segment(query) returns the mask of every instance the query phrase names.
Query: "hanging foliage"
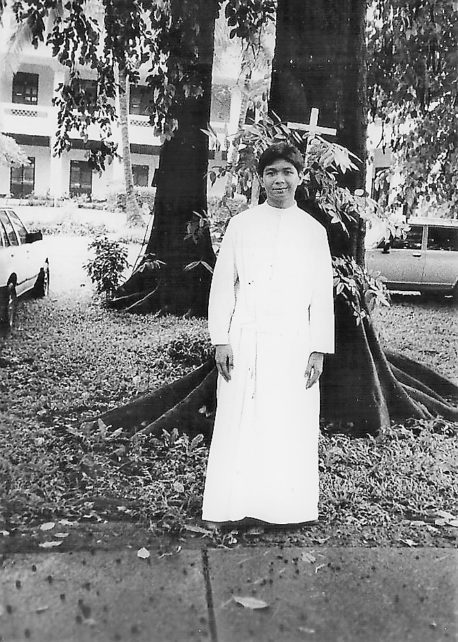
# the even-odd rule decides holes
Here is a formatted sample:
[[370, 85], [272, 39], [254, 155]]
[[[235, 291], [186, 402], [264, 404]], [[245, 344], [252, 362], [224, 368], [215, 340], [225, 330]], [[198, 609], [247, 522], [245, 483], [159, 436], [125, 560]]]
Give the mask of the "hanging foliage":
[[[84, 140], [88, 140], [88, 128], [96, 123], [100, 128], [100, 144], [90, 151], [90, 162], [95, 169], [105, 169], [105, 162], [117, 151], [112, 136], [112, 124], [116, 119], [115, 100], [117, 87], [115, 72], [116, 66], [125, 70], [131, 84], [139, 83], [139, 66], [147, 64], [148, 73], [146, 80], [151, 96], [149, 116], [157, 134], [169, 139], [178, 126], [179, 105], [187, 98], [200, 96], [203, 90], [200, 74], [199, 52], [196, 43], [201, 26], [201, 6], [193, 0], [158, 0], [154, 3], [144, 0], [128, 3], [123, 0], [75, 0], [64, 5], [58, 0], [19, 0], [12, 5], [18, 26], [26, 25], [33, 45], [45, 42], [56, 59], [69, 70], [69, 82], [59, 86], [54, 102], [58, 109], [57, 153], [70, 149], [70, 131], [75, 128]], [[227, 0], [226, 13], [231, 28], [231, 37], [237, 36], [249, 42], [261, 24], [275, 17], [275, 0]], [[88, 67], [96, 73], [97, 91], [88, 93], [81, 88], [80, 75], [82, 67]], [[215, 18], [221, 4], [220, 0], [211, 0]], [[4, 7], [0, 4], [0, 16]]]
[[404, 203], [411, 207], [424, 200], [435, 204], [450, 202], [449, 214], [454, 211], [458, 200], [457, 73], [456, 25], [458, 20], [458, 3], [454, 0], [374, 0], [369, 27], [368, 83], [370, 108], [373, 117], [383, 121], [386, 143], [393, 150], [396, 164], [403, 176], [404, 182], [400, 189], [397, 204]]

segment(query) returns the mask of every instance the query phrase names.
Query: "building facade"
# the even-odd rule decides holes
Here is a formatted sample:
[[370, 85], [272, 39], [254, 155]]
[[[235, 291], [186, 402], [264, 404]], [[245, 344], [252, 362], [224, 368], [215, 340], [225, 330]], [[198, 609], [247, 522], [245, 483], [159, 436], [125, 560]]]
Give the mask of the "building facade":
[[[0, 69], [0, 131], [14, 138], [28, 157], [30, 164], [19, 167], [0, 166], [0, 197], [26, 198], [31, 196], [57, 198], [85, 196], [89, 200], [105, 200], [110, 194], [124, 192], [124, 180], [122, 162], [117, 158], [100, 174], [89, 167], [86, 156], [87, 152], [77, 131], [70, 132], [71, 150], [57, 157], [53, 152], [57, 128], [57, 108], [53, 106], [52, 101], [59, 85], [68, 81], [68, 70], [57, 62], [43, 44], [36, 49], [29, 45], [21, 52], [19, 61], [14, 61], [14, 69], [3, 63]], [[155, 170], [158, 165], [161, 140], [155, 136], [147, 114], [149, 98], [147, 85], [140, 85], [130, 87], [129, 104], [129, 134], [134, 184], [141, 187], [152, 186]], [[213, 102], [211, 124], [220, 139], [224, 140], [231, 112], [231, 90], [228, 91], [229, 106], [219, 99]], [[95, 91], [95, 83], [87, 69], [80, 72], [85, 91]], [[226, 155], [225, 151], [210, 151], [211, 165], [222, 163]], [[88, 145], [100, 139], [98, 127], [90, 125]], [[120, 154], [121, 149], [119, 128], [115, 122], [112, 130]], [[2, 47], [6, 47], [7, 38], [2, 38]], [[223, 93], [218, 91], [218, 98]]]
[[[43, 45], [36, 49], [29, 47], [22, 53], [20, 61], [12, 72], [5, 64], [0, 77], [0, 128], [2, 132], [14, 138], [28, 157], [29, 164], [22, 167], [0, 167], [0, 195], [24, 198], [30, 195], [58, 198], [84, 195], [90, 200], [105, 199], [109, 193], [123, 191], [123, 175], [121, 162], [117, 159], [100, 175], [89, 168], [83, 143], [77, 132], [70, 133], [72, 149], [59, 157], [53, 154], [57, 128], [57, 110], [51, 103], [58, 86], [68, 80], [68, 70], [58, 63]], [[141, 85], [130, 91], [129, 120], [129, 129], [134, 181], [138, 186], [150, 186], [158, 163], [160, 140], [154, 136], [146, 114], [145, 91]], [[98, 127], [89, 127], [89, 143], [99, 140]], [[95, 84], [89, 75], [86, 79], [82, 72], [82, 83], [86, 83], [89, 91]], [[119, 138], [119, 128], [114, 124], [114, 138]]]

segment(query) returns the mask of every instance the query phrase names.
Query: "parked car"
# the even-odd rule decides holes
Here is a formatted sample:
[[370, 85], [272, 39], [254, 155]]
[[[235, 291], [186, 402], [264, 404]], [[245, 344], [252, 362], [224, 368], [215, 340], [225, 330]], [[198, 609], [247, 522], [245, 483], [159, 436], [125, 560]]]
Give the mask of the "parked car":
[[48, 294], [49, 288], [49, 263], [43, 245], [41, 231], [29, 232], [14, 210], [7, 208], [0, 208], [0, 323], [12, 327], [15, 316], [17, 298], [30, 290], [37, 296], [44, 296]]
[[385, 278], [388, 289], [392, 290], [430, 292], [453, 296], [458, 299], [458, 220], [425, 218], [412, 218], [408, 221], [410, 228], [402, 238], [393, 238], [389, 242], [381, 241], [377, 248], [366, 252], [366, 263], [368, 271], [372, 273], [379, 273]]

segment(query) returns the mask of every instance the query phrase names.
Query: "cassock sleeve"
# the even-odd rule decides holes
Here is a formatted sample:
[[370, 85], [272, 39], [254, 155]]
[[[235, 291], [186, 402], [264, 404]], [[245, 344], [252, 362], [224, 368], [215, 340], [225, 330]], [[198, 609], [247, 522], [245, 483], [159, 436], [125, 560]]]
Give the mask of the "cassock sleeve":
[[334, 311], [333, 288], [333, 279], [332, 262], [326, 233], [324, 228], [320, 228], [317, 240], [316, 249], [316, 271], [313, 280], [313, 286], [311, 302], [309, 310], [311, 348], [311, 352], [334, 353]]
[[223, 345], [229, 343], [229, 331], [236, 300], [236, 285], [238, 278], [235, 260], [235, 238], [233, 221], [230, 220], [222, 241], [213, 274], [210, 292], [208, 316], [208, 327], [211, 341], [213, 345]]

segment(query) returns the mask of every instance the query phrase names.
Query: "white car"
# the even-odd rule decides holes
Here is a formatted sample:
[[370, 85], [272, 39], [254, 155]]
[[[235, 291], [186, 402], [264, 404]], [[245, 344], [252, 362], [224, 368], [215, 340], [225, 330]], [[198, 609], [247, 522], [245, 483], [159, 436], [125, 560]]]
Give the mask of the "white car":
[[409, 229], [402, 238], [393, 238], [389, 242], [381, 241], [377, 248], [366, 252], [366, 263], [369, 273], [379, 273], [385, 278], [388, 289], [392, 290], [430, 292], [458, 297], [458, 220], [426, 218], [412, 218], [408, 221]]
[[48, 294], [49, 288], [49, 263], [43, 245], [41, 232], [29, 232], [16, 213], [12, 209], [0, 207], [0, 323], [12, 328], [14, 322], [17, 298], [30, 290], [37, 296], [44, 296]]

